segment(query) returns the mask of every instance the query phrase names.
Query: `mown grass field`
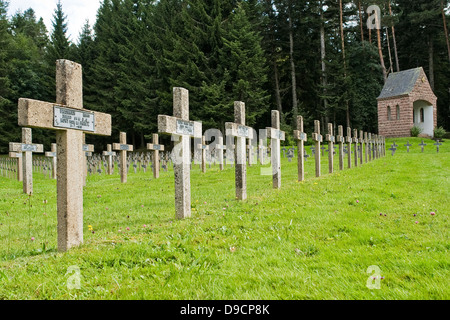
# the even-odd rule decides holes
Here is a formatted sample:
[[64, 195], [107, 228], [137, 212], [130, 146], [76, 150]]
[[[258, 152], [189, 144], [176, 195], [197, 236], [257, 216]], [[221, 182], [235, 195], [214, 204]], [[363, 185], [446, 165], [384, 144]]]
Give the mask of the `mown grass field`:
[[[221, 173], [216, 165], [203, 172], [195, 165], [191, 173], [192, 218], [175, 220], [173, 171], [161, 172], [160, 179], [155, 180], [150, 172], [130, 173], [126, 184], [121, 184], [117, 171], [112, 176], [98, 175], [88, 176], [84, 194], [84, 244], [63, 254], [56, 251], [56, 181], [34, 174], [34, 194], [30, 197], [22, 193], [21, 182], [0, 177], [0, 299], [288, 299], [449, 299], [450, 260], [449, 255], [450, 141], [444, 142], [438, 155], [432, 140], [426, 140], [425, 154], [420, 152], [419, 139], [395, 139], [400, 147], [393, 157], [387, 149], [386, 157], [352, 168], [339, 171], [335, 157], [335, 173], [329, 175], [327, 157], [322, 158], [322, 177], [314, 178], [314, 161], [312, 157], [306, 161], [306, 181], [298, 183], [296, 162], [282, 157], [282, 189], [272, 190], [272, 177], [260, 174], [260, 165], [248, 167], [247, 176], [248, 200], [235, 201], [234, 168], [228, 166]], [[381, 269], [379, 289], [369, 289], [367, 285], [376, 274], [366, 273], [370, 265]], [[80, 288], [69, 288], [73, 268], [79, 268]], [[414, 144], [408, 154], [404, 145], [407, 140]], [[394, 140], [388, 139], [388, 149]]]

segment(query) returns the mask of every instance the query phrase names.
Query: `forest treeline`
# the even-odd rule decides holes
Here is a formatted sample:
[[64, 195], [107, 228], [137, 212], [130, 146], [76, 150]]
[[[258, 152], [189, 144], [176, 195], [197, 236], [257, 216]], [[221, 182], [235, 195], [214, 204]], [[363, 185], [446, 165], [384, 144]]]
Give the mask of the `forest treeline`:
[[[143, 147], [157, 130], [157, 114], [172, 115], [172, 87], [179, 86], [187, 88], [190, 94], [190, 119], [203, 121], [203, 129], [217, 128], [223, 131], [224, 123], [233, 120], [233, 102], [238, 100], [246, 103], [247, 125], [260, 129], [270, 125], [270, 110], [280, 110], [282, 127], [290, 138], [297, 114], [304, 116], [305, 132], [312, 132], [313, 120], [320, 120], [324, 129], [327, 122], [377, 133], [377, 98], [389, 73], [417, 67], [423, 67], [438, 98], [438, 125], [450, 130], [450, 49], [448, 33], [449, 0], [318, 0], [314, 1], [296, 0], [103, 0], [97, 14], [97, 20], [92, 25], [87, 20], [75, 43], [68, 40], [67, 27], [70, 20], [60, 2], [54, 9], [51, 31], [31, 9], [7, 16], [8, 1], [0, 0], [0, 152], [7, 152], [9, 141], [20, 141], [21, 131], [17, 124], [17, 100], [21, 97], [53, 102], [55, 98], [55, 60], [70, 59], [83, 65], [84, 108], [109, 113], [113, 120], [112, 137], [88, 137], [87, 141], [103, 149], [106, 143], [117, 142], [120, 131], [126, 131], [130, 142], [137, 148]], [[377, 5], [381, 10], [381, 29], [369, 29], [367, 23], [375, 17], [367, 12], [370, 5]], [[49, 147], [54, 138], [52, 132], [35, 129], [32, 139]]]

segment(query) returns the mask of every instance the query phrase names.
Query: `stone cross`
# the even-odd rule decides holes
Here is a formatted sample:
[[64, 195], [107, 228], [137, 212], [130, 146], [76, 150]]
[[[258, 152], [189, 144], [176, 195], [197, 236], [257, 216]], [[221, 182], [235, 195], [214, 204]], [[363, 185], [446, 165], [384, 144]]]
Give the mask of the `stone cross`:
[[52, 158], [52, 179], [56, 179], [57, 175], [57, 154], [56, 150], [57, 146], [56, 143], [52, 143], [51, 146], [51, 151], [49, 152], [45, 152], [45, 156], [48, 157]]
[[359, 141], [358, 138], [358, 133], [357, 129], [355, 129], [353, 130], [353, 134], [354, 152], [354, 163], [356, 168], [358, 165], [358, 150], [357, 146]]
[[202, 136], [201, 139], [201, 143], [197, 144], [197, 148], [201, 150], [201, 169], [204, 174], [206, 171], [206, 153], [208, 149], [209, 151], [208, 145], [206, 145], [206, 143], [205, 136]]
[[280, 141], [285, 139], [285, 132], [280, 130], [280, 116], [278, 110], [272, 110], [271, 115], [271, 119], [272, 127], [268, 127], [266, 128], [268, 136], [271, 140], [271, 154], [272, 168], [273, 184], [273, 188], [277, 189], [281, 187], [281, 164], [280, 145]]
[[336, 136], [336, 140], [339, 146], [339, 169], [342, 170], [344, 169], [344, 146], [345, 138], [343, 134], [343, 127], [344, 126], [340, 125], [338, 127], [338, 135]]
[[349, 127], [347, 127], [347, 134], [346, 138], [347, 146], [347, 152], [348, 168], [350, 168], [352, 167], [351, 160], [352, 147], [351, 147], [353, 140], [351, 134], [351, 128]]
[[103, 155], [107, 157], [107, 171], [108, 175], [112, 175], [113, 173], [113, 156], [116, 156], [116, 152], [113, 152], [112, 150], [112, 146], [111, 144], [107, 144], [107, 151], [103, 151]]
[[245, 103], [240, 101], [234, 101], [234, 122], [225, 122], [226, 136], [236, 137], [235, 158], [235, 180], [236, 198], [239, 200], [244, 200], [247, 198], [246, 185], [246, 139], [253, 139], [253, 131], [251, 127], [245, 126]]
[[88, 170], [87, 165], [87, 161], [88, 163], [87, 157], [92, 157], [92, 153], [94, 152], [94, 145], [90, 144], [85, 144], [85, 136], [83, 133], [83, 142], [82, 149], [84, 152], [86, 158], [83, 164], [84, 166], [84, 178], [83, 183], [84, 187], [86, 184], [87, 172]]
[[173, 87], [173, 116], [158, 115], [158, 133], [171, 134], [174, 141], [173, 155], [175, 188], [175, 202], [176, 218], [181, 219], [186, 218], [191, 216], [190, 176], [191, 137], [201, 138], [202, 134], [202, 124], [199, 122], [189, 121], [189, 90], [179, 87]]
[[9, 152], [9, 157], [12, 158], [17, 158], [17, 180], [19, 181], [23, 181], [23, 170], [22, 153], [20, 152]]
[[404, 146], [408, 147], [407, 148], [407, 153], [409, 153], [410, 149], [408, 149], [412, 146], [409, 142], [408, 140], [407, 142]]
[[294, 138], [297, 142], [297, 146], [298, 170], [298, 181], [304, 181], [304, 163], [305, 159], [303, 155], [305, 154], [304, 144], [307, 140], [307, 135], [308, 134], [304, 133], [303, 118], [302, 116], [297, 116], [296, 123], [296, 129], [298, 130], [294, 130]]
[[217, 138], [218, 143], [216, 144], [215, 145], [216, 156], [218, 160], [220, 170], [223, 170], [224, 168], [224, 150], [226, 150], [226, 146], [223, 143], [223, 136], [218, 136]]
[[32, 144], [32, 130], [29, 128], [22, 128], [22, 143], [9, 142], [9, 152], [18, 152], [22, 153], [22, 157], [23, 161], [22, 165], [23, 167], [23, 192], [27, 194], [33, 194], [33, 181], [32, 160], [32, 156], [33, 152], [43, 153], [43, 144]]
[[56, 60], [56, 104], [28, 99], [19, 99], [18, 110], [18, 126], [25, 126], [56, 130], [57, 156], [57, 210], [58, 232], [58, 251], [65, 251], [74, 246], [81, 244], [83, 240], [83, 187], [84, 153], [82, 149], [83, 139], [83, 133], [109, 136], [111, 132], [111, 116], [107, 114], [83, 109], [82, 80], [82, 68], [79, 64], [66, 60]]
[[437, 149], [437, 153], [439, 153], [439, 146], [440, 146], [443, 144], [439, 142], [441, 141], [437, 140], [435, 144], [433, 145], [435, 145]]
[[148, 150], [152, 150], [153, 154], [153, 175], [154, 179], [159, 178], [160, 160], [159, 152], [164, 150], [164, 145], [160, 145], [159, 142], [159, 135], [157, 134], [153, 134], [152, 136], [153, 142], [152, 144], [148, 143], [147, 148]]
[[131, 145], [127, 144], [126, 132], [120, 132], [120, 134], [119, 143], [113, 143], [113, 150], [119, 151], [120, 161], [120, 170], [121, 182], [126, 184], [127, 180], [127, 153], [128, 151], [132, 152], [133, 150], [133, 145]]
[[[373, 153], [374, 151], [373, 157], [374, 159], [378, 159], [379, 156], [378, 151], [378, 135], [374, 134], [373, 139]], [[395, 145], [395, 141], [394, 144], [396, 148], [397, 146]]]
[[326, 141], [328, 141], [328, 146], [329, 150], [328, 155], [329, 169], [329, 173], [333, 173], [334, 165], [334, 146], [335, 138], [333, 134], [333, 125], [330, 123], [328, 123], [328, 134], [326, 134]]
[[392, 155], [391, 153], [392, 157], [397, 149], [393, 144], [391, 147], [392, 148], [387, 149], [392, 151]]
[[364, 141], [364, 137], [363, 130], [360, 130], [359, 135], [359, 143], [360, 147], [359, 154], [360, 163], [362, 166], [363, 162], [363, 157]]
[[368, 161], [369, 146], [368, 141], [368, 133], [366, 132], [364, 132], [364, 137], [365, 153], [365, 163], [369, 162]]
[[267, 130], [265, 129], [260, 129], [259, 132], [259, 136], [258, 141], [259, 139], [258, 149], [259, 161], [261, 165], [264, 165], [265, 163], [265, 156], [267, 148], [265, 141], [266, 141], [267, 134]]
[[314, 132], [312, 135], [312, 139], [315, 143], [315, 149], [314, 147], [315, 153], [315, 167], [316, 177], [319, 177], [321, 174], [321, 170], [320, 166], [321, 162], [320, 157], [320, 146], [323, 139], [322, 135], [320, 135], [320, 121], [316, 120], [314, 122]]
[[420, 144], [418, 145], [421, 146], [421, 151], [423, 154], [424, 150], [424, 146], [428, 145], [426, 144], [425, 144], [423, 140], [422, 140]]

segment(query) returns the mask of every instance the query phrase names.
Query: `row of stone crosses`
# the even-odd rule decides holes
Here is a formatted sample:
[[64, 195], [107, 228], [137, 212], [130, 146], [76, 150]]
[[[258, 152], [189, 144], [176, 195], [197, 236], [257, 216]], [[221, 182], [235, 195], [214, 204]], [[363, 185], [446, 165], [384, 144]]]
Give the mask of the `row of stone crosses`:
[[[23, 161], [23, 180], [24, 192], [28, 194], [32, 193], [32, 152], [43, 152], [43, 145], [32, 144], [31, 128], [41, 128], [56, 131], [56, 146], [52, 151], [57, 170], [57, 191], [58, 251], [65, 251], [72, 247], [80, 245], [83, 240], [83, 188], [86, 178], [86, 152], [93, 152], [92, 146], [85, 145], [85, 134], [111, 136], [111, 115], [83, 109], [82, 82], [82, 66], [69, 60], [56, 60], [56, 103], [51, 103], [21, 98], [18, 103], [18, 124], [23, 127], [22, 143], [10, 143], [10, 152], [21, 153]], [[189, 91], [176, 86], [173, 90], [173, 116], [158, 115], [158, 133], [171, 135], [174, 142], [172, 157], [174, 168], [176, 218], [183, 219], [191, 216], [190, 177], [191, 155], [191, 138], [202, 139], [202, 123], [189, 120]], [[236, 200], [243, 200], [247, 199], [246, 174], [246, 152], [248, 139], [254, 139], [254, 129], [245, 125], [245, 102], [236, 101], [234, 105], [234, 122], [226, 122], [225, 127], [227, 136], [234, 137]], [[330, 150], [334, 150], [334, 143], [339, 143], [339, 169], [343, 169], [344, 158], [343, 145], [347, 143], [348, 167], [351, 167], [351, 145], [360, 144], [360, 152], [354, 152], [354, 165], [358, 166], [358, 158], [361, 164], [365, 148], [365, 162], [385, 155], [385, 142], [384, 137], [369, 134], [353, 130], [353, 138], [351, 128], [347, 128], [347, 137], [344, 137], [342, 125], [338, 129], [338, 136], [334, 138], [332, 124], [328, 124], [328, 133], [325, 138]], [[278, 111], [272, 110], [272, 127], [266, 128], [267, 138], [271, 140], [271, 156], [273, 188], [281, 188], [281, 159], [280, 140], [285, 140], [285, 133], [281, 131]], [[303, 130], [303, 119], [300, 115], [297, 119], [297, 129], [294, 133], [298, 149], [298, 180], [304, 180], [304, 143], [307, 138]], [[126, 163], [127, 152], [133, 151], [133, 146], [126, 144], [126, 133], [120, 132], [120, 143], [113, 144], [112, 149], [120, 150], [120, 163]], [[314, 121], [315, 130], [312, 136], [316, 150], [320, 150], [323, 137], [320, 133], [320, 122]], [[158, 152], [164, 148], [158, 142], [158, 136], [154, 135], [149, 149], [154, 151], [154, 161], [158, 164]], [[320, 176], [320, 152], [315, 152], [315, 166], [316, 176]], [[126, 182], [126, 166], [120, 166], [121, 181]], [[333, 152], [329, 152], [329, 172], [333, 173]], [[215, 148], [223, 155], [223, 141], [219, 139], [219, 143]], [[203, 139], [201, 147], [203, 160], [207, 148]], [[108, 147], [105, 155], [112, 157], [112, 150]]]

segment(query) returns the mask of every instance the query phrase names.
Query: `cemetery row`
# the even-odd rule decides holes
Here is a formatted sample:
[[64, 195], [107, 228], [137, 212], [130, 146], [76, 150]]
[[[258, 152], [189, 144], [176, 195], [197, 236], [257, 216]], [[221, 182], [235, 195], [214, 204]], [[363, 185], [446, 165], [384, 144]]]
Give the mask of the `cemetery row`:
[[[111, 136], [111, 116], [104, 113], [90, 111], [82, 108], [82, 76], [81, 65], [67, 60], [56, 60], [56, 104], [29, 99], [19, 99], [18, 112], [18, 123], [22, 128], [22, 143], [10, 142], [10, 156], [17, 157], [17, 162], [23, 167], [16, 172], [23, 172], [23, 191], [27, 194], [33, 194], [32, 161], [33, 153], [44, 153], [43, 146], [32, 142], [31, 128], [39, 128], [56, 130], [56, 143], [45, 156], [52, 158], [52, 170], [57, 180], [57, 202], [58, 250], [64, 251], [83, 242], [83, 190], [89, 165], [86, 156], [90, 156], [92, 161], [93, 146], [85, 144], [85, 134]], [[206, 145], [201, 122], [189, 120], [189, 91], [176, 86], [173, 90], [173, 116], [158, 115], [158, 133], [170, 135], [174, 144], [170, 156], [173, 165], [175, 184], [175, 209], [177, 218], [182, 219], [191, 216], [190, 176], [191, 166], [191, 139], [194, 138], [194, 152], [201, 154], [201, 168], [205, 171], [207, 159], [207, 151], [214, 151], [220, 166], [225, 162], [223, 157], [224, 151], [234, 156], [236, 200], [243, 200], [247, 198], [246, 168], [253, 158], [253, 144], [257, 139], [256, 130], [246, 125], [245, 104], [239, 101], [234, 102], [234, 121], [225, 123], [227, 144], [223, 146], [223, 136], [216, 133], [217, 143], [212, 146]], [[348, 168], [367, 162], [385, 155], [385, 141], [383, 137], [348, 128], [346, 137], [342, 126], [338, 126], [338, 134], [335, 138], [332, 124], [328, 124], [328, 132], [324, 138], [320, 132], [320, 122], [315, 120], [312, 138], [314, 142], [315, 176], [321, 176], [321, 152], [324, 141], [328, 144], [328, 161], [330, 174], [334, 169], [334, 145], [338, 144], [339, 162], [339, 169], [344, 170], [344, 144], [346, 144]], [[270, 139], [270, 161], [272, 169], [273, 188], [281, 188], [281, 156], [280, 141], [285, 140], [285, 133], [280, 128], [279, 111], [273, 110], [271, 114], [272, 125], [260, 131], [257, 149], [264, 164], [263, 155], [267, 155], [267, 139]], [[126, 132], [120, 132], [120, 142], [109, 145], [102, 155], [106, 158], [108, 174], [112, 172], [113, 157], [119, 157], [119, 164], [126, 164], [134, 146], [126, 144]], [[305, 143], [307, 136], [303, 129], [303, 118], [299, 115], [294, 137], [297, 142], [298, 181], [304, 180]], [[153, 134], [153, 144], [148, 144], [146, 148], [152, 151], [153, 171], [155, 178], [159, 177], [160, 153], [165, 147], [159, 144], [158, 135]], [[126, 183], [129, 166], [119, 165], [121, 183]]]

